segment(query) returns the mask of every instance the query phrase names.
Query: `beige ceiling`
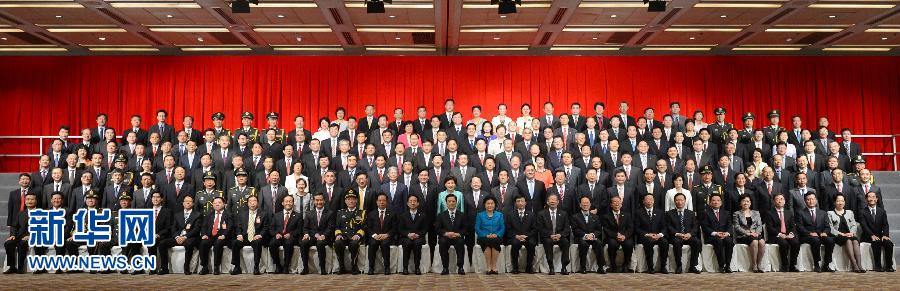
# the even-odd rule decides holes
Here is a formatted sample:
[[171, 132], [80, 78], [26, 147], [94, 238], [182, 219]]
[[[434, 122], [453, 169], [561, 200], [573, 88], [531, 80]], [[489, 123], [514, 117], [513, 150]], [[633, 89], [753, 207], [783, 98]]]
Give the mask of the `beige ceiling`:
[[250, 14], [232, 14], [227, 0], [0, 0], [0, 54], [13, 55], [27, 54], [76, 55], [112, 54], [288, 54], [309, 55], [606, 55], [679, 54], [783, 54], [824, 55], [841, 54], [896, 55], [900, 52], [900, 1], [854, 0], [670, 0], [666, 12], [649, 12], [641, 0], [523, 0], [516, 14], [499, 15], [489, 0], [394, 0], [394, 4], [387, 4], [385, 14], [367, 14], [363, 0], [260, 0], [260, 6], [252, 5]]

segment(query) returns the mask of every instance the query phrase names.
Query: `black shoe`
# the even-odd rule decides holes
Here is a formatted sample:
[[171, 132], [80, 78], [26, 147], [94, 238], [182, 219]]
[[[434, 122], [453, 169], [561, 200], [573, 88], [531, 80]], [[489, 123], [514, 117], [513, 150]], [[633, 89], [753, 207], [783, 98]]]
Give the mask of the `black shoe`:
[[559, 273], [562, 275], [568, 275], [569, 273], [567, 269], [566, 268], [562, 268], [561, 272]]
[[515, 269], [510, 272], [513, 274], [519, 274], [519, 271], [516, 269]]
[[620, 268], [619, 273], [628, 273], [628, 272], [627, 268], [623, 266], [623, 267]]
[[154, 275], [158, 273], [158, 271], [156, 270], [151, 270], [149, 273], [149, 275]]
[[892, 267], [889, 267], [883, 271], [887, 272], [896, 272], [896, 270]]
[[368, 270], [367, 275], [374, 275], [374, 269], [369, 269], [369, 272]]
[[581, 274], [586, 274], [587, 272], [585, 267], [582, 267], [579, 272]]
[[550, 267], [550, 269], [548, 273], [548, 275], [555, 275], [555, 270], [554, 272], [553, 267]]
[[48, 273], [48, 271], [44, 270], [40, 270], [38, 271], [34, 271], [33, 274], [36, 275]]
[[449, 273], [449, 272], [448, 268], [443, 268], [441, 272], [441, 275], [448, 275]]
[[389, 275], [391, 274], [389, 268], [390, 267], [386, 268], [385, 267], [384, 275]]
[[619, 270], [616, 266], [612, 265], [611, 265], [609, 269], [608, 268], [607, 272], [612, 273], [618, 273], [618, 269]]
[[300, 275], [307, 275], [308, 273], [308, 268], [303, 268], [300, 273]]
[[323, 268], [320, 272], [320, 275], [327, 275], [327, 271]]
[[532, 268], [531, 267], [527, 267], [525, 271], [525, 273], [532, 274], [534, 274], [534, 272]]
[[726, 273], [730, 273], [734, 272], [729, 268], [731, 267], [725, 266], [724, 269], [724, 271], [722, 272]]
[[24, 274], [26, 273], [26, 269], [25, 268], [21, 268], [20, 270], [19, 268], [17, 273], [20, 274]]
[[199, 275], [205, 275], [209, 274], [209, 270], [205, 267], [203, 267], [199, 273]]
[[220, 268], [214, 268], [213, 275], [220, 275], [221, 273], [219, 269]]
[[465, 275], [465, 273], [464, 269], [460, 267], [457, 272], [460, 275]]
[[242, 270], [238, 267], [236, 267], [232, 269], [230, 273], [232, 275], [238, 275], [242, 273]]
[[677, 266], [675, 272], [675, 274], [682, 274], [683, 272], [682, 268], [681, 266]]
[[422, 275], [422, 274], [418, 267], [417, 267], [415, 272], [413, 273], [416, 275]]
[[57, 274], [64, 274], [64, 273], [62, 270], [58, 270], [54, 273]]
[[823, 268], [823, 272], [827, 272], [831, 273], [836, 271], [830, 268], [831, 267], [825, 266], [827, 267]]
[[166, 275], [170, 273], [169, 270], [165, 269], [164, 269], [162, 270], [161, 270], [157, 272], [156, 271], [156, 275]]
[[130, 273], [127, 271], [120, 271], [120, 274], [126, 275]]
[[338, 274], [340, 275], [345, 274], [347, 274], [347, 271], [343, 268], [339, 268]]
[[664, 265], [659, 272], [659, 273], [664, 274], [669, 274], [669, 273], [666, 267]]
[[601, 266], [599, 267], [598, 268], [597, 273], [601, 274], [605, 274], [608, 272]]
[[258, 267], [255, 267], [253, 273], [253, 275], [261, 275], [261, 272], [260, 272]]
[[649, 268], [648, 270], [643, 273], [651, 274], [655, 274], [655, 270], [653, 268]]
[[821, 268], [817, 265], [815, 267], [814, 265], [813, 271], [817, 273], [821, 273], [822, 272]]
[[409, 275], [408, 271], [406, 270], [408, 269], [403, 269], [400, 273], [400, 274], [405, 275]]
[[357, 275], [361, 274], [360, 270], [358, 268], [354, 267], [351, 272], [353, 275]]
[[186, 269], [186, 270], [183, 271], [184, 275], [191, 275], [192, 273], [191, 271]]
[[701, 272], [700, 270], [695, 267], [691, 267], [690, 269], [689, 267], [689, 271], [692, 273], [696, 274], [700, 274]]
[[799, 271], [796, 267], [792, 266], [789, 268], [790, 272], [799, 272]]
[[873, 267], [872, 271], [875, 272], [882, 272], [884, 271], [882, 267], [878, 266], [874, 267]]

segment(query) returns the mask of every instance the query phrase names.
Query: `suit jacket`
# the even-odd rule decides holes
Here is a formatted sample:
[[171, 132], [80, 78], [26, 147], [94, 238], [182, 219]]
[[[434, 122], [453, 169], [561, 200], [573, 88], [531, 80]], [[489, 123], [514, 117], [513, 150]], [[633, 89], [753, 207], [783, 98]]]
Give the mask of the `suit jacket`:
[[648, 234], [667, 234], [666, 214], [659, 208], [655, 208], [651, 209], [652, 215], [648, 215], [646, 209], [642, 206], [635, 211], [634, 234], [638, 237], [644, 237]]
[[522, 218], [519, 218], [517, 209], [512, 208], [504, 214], [506, 224], [505, 235], [508, 240], [513, 240], [518, 235], [526, 235], [528, 240], [533, 242], [537, 242], [537, 237], [538, 231], [535, 224], [536, 216], [527, 208], [524, 209], [524, 213]]
[[443, 236], [444, 233], [449, 232], [454, 232], [463, 235], [467, 232], [467, 217], [457, 208], [454, 215], [454, 219], [451, 223], [449, 212], [448, 211], [444, 211], [439, 214], [436, 219], [435, 226], [435, 230], [439, 236]]
[[539, 234], [541, 240], [549, 238], [552, 234], [560, 234], [562, 239], [569, 239], [571, 230], [569, 219], [571, 218], [568, 213], [557, 208], [556, 213], [556, 227], [554, 230], [549, 209], [544, 209], [537, 213], [537, 227]]
[[868, 206], [862, 206], [857, 213], [859, 217], [858, 221], [862, 231], [860, 237], [867, 241], [868, 241], [873, 234], [880, 237], [890, 235], [889, 224], [887, 214], [882, 206], [876, 206], [876, 214], [873, 216]]
[[217, 236], [224, 236], [225, 240], [229, 239], [233, 236], [234, 232], [234, 224], [232, 220], [232, 216], [230, 215], [223, 208], [217, 229], [216, 237], [213, 236], [213, 230], [215, 223], [215, 219], [216, 215], [214, 210], [210, 211], [209, 215], [203, 217], [203, 223], [201, 232], [201, 236], [205, 235], [211, 240], [215, 240]]
[[270, 216], [259, 208], [257, 208], [255, 217], [253, 221], [249, 221], [249, 209], [242, 209], [234, 216], [235, 226], [236, 228], [234, 232], [235, 236], [242, 235], [245, 242], [252, 238], [248, 234], [248, 229], [251, 222], [254, 225], [255, 235], [261, 235], [264, 241], [272, 235], [271, 216]]
[[[45, 209], [50, 209], [51, 205], [50, 201], [55, 189], [55, 185], [52, 181], [51, 183], [46, 185], [40, 190], [36, 206], [38, 208]], [[63, 201], [70, 199], [71, 194], [71, 185], [67, 183], [60, 183], [60, 190], [63, 194]], [[16, 190], [16, 194], [20, 194], [22, 193]]]
[[164, 124], [161, 132], [160, 128], [159, 123], [156, 123], [149, 126], [149, 134], [158, 133], [160, 134], [160, 138], [161, 143], [167, 141], [174, 143], [177, 143], [176, 137], [175, 130], [173, 126], [168, 124]]
[[[774, 209], [770, 211], [763, 217], [766, 231], [767, 234], [770, 239], [775, 237], [779, 234], [781, 234], [781, 225], [782, 221], [779, 217], [777, 210], [778, 209]], [[783, 209], [784, 223], [786, 232], [782, 234], [787, 235], [791, 233], [796, 233], [797, 229], [796, 222], [794, 218], [795, 213], [787, 209]]]
[[111, 185], [107, 186], [103, 193], [102, 200], [102, 208], [108, 208], [115, 211], [120, 209], [119, 204], [119, 197], [125, 194], [130, 194], [132, 189], [124, 184], [119, 186], [118, 192], [115, 191], [115, 186]]
[[289, 194], [287, 190], [284, 186], [278, 185], [277, 194], [276, 200], [273, 201], [273, 196], [272, 189], [271, 185], [266, 185], [262, 187], [256, 187], [259, 191], [261, 197], [260, 202], [260, 209], [267, 213], [271, 214], [281, 212], [283, 211], [282, 199]]
[[[406, 211], [406, 204], [409, 190], [406, 185], [398, 181], [396, 185], [393, 197], [391, 196], [390, 187], [390, 182], [387, 182], [380, 187], [380, 192], [387, 194], [388, 202], [388, 207], [392, 212], [399, 213]], [[365, 209], [371, 214], [377, 207], [370, 208], [366, 207]]]
[[774, 204], [773, 199], [775, 196], [783, 191], [782, 184], [776, 181], [772, 181], [772, 190], [769, 194], [768, 188], [765, 181], [760, 178], [755, 186], [755, 199], [752, 204], [753, 204], [753, 209], [762, 212], [767, 212], [774, 209]]
[[[626, 213], [631, 213], [635, 208], [637, 198], [635, 198], [635, 187], [626, 183], [624, 186], [623, 195], [624, 197], [622, 201], [622, 211]], [[607, 202], [611, 201], [612, 197], [619, 196], [617, 186], [613, 185], [607, 189]], [[608, 204], [604, 211], [610, 211]]]
[[408, 234], [412, 233], [416, 233], [420, 238], [424, 239], [429, 229], [429, 219], [421, 208], [416, 211], [415, 217], [412, 217], [409, 211], [405, 211], [398, 214], [394, 215], [393, 222], [397, 224], [394, 230], [398, 238], [408, 238]]
[[183, 235], [188, 238], [196, 238], [200, 237], [200, 234], [203, 227], [202, 224], [202, 216], [200, 211], [193, 210], [185, 220], [184, 209], [180, 208], [177, 210], [173, 211], [173, 221], [172, 225], [171, 236], [175, 237]]
[[553, 194], [558, 195], [561, 199], [559, 203], [558, 207], [563, 210], [567, 213], [572, 213], [578, 209], [578, 206], [581, 195], [577, 195], [576, 187], [571, 187], [565, 184], [564, 193], [561, 193], [559, 187], [554, 183], [547, 191], [548, 196]]
[[578, 209], [571, 217], [571, 226], [575, 242], [581, 242], [586, 234], [594, 234], [597, 241], [602, 241], [605, 228], [599, 216], [588, 212], [587, 221], [585, 221], [585, 215]]
[[136, 132], [133, 127], [129, 127], [129, 128], [124, 130], [121, 135], [122, 136], [120, 144], [126, 144], [127, 140], [126, 139], [129, 133], [135, 132], [136, 138], [135, 142], [139, 144], [147, 144], [149, 140], [149, 132], [139, 127]]
[[546, 188], [543, 182], [536, 179], [534, 180], [533, 193], [529, 193], [529, 190], [527, 181], [524, 177], [515, 185], [519, 189], [519, 193], [526, 198], [527, 205], [526, 208], [531, 209], [533, 213], [538, 213], [545, 208], [544, 207], [548, 193], [546, 192]]
[[430, 228], [436, 216], [437, 204], [439, 193], [444, 190], [440, 190], [432, 184], [425, 184], [425, 191], [427, 195], [423, 195], [422, 184], [418, 182], [408, 187], [410, 196], [417, 196], [419, 199], [419, 210], [418, 212], [422, 214], [426, 221], [426, 225]]
[[[389, 208], [385, 208], [384, 220], [382, 223], [380, 220], [378, 207], [371, 210], [367, 211], [366, 220], [366, 232], [369, 242], [375, 240], [370, 236], [378, 234], [387, 234], [390, 242], [396, 235], [397, 225], [399, 217]], [[405, 213], [408, 218], [410, 214], [406, 211], [401, 211], [399, 215], [403, 215]]]
[[[454, 167], [449, 170], [451, 176], [455, 177], [457, 180], [456, 182], [458, 186], [457, 188], [461, 191], [463, 191], [471, 189], [471, 182], [472, 178], [476, 176], [477, 170], [471, 166], [467, 166], [466, 169], [465, 175], [462, 174], [461, 168], [458, 164], [457, 167]], [[483, 186], [485, 181], [482, 181]]]
[[620, 211], [618, 224], [611, 210], [604, 213], [602, 218], [603, 220], [603, 228], [606, 239], [615, 239], [618, 233], [624, 235], [627, 239], [631, 238], [633, 231], [633, 221], [630, 213]]
[[[285, 222], [284, 215], [284, 210], [281, 210], [272, 214], [272, 226], [271, 230], [273, 238], [277, 234], [290, 234], [291, 237], [299, 239], [303, 231], [303, 215], [295, 211], [291, 210], [289, 214], [289, 218], [287, 222]], [[312, 215], [315, 215], [314, 210]]]
[[722, 208], [719, 209], [719, 215], [717, 219], [715, 212], [712, 208], [708, 208], [699, 219], [703, 232], [704, 239], [708, 241], [712, 239], [712, 232], [723, 232], [734, 233], [734, 229], [732, 225], [732, 217], [731, 212]]
[[[317, 221], [317, 210], [313, 208], [305, 214], [305, 218], [303, 221], [302, 233], [309, 235], [311, 240], [316, 235], [322, 235], [326, 236], [328, 241], [334, 237], [334, 211], [324, 207], [322, 211], [321, 219]], [[283, 222], [283, 217], [281, 219]]]
[[501, 208], [503, 212], [510, 211], [515, 208], [515, 197], [520, 195], [518, 188], [512, 183], [507, 183], [505, 191], [505, 196], [501, 194], [501, 188], [499, 184], [490, 190], [490, 194], [495, 197]]
[[669, 210], [666, 214], [668, 233], [669, 236], [673, 238], [676, 233], [689, 233], [693, 236], [697, 236], [698, 232], [698, 224], [693, 211], [689, 210], [685, 208], [683, 211], [683, 228], [678, 214], [677, 209]]
[[815, 210], [816, 215], [814, 220], [808, 208], [804, 208], [798, 212], [796, 218], [797, 228], [800, 233], [800, 237], [808, 237], [810, 232], [820, 233], [830, 233], [830, 229], [828, 221], [827, 212], [821, 209], [817, 208]]

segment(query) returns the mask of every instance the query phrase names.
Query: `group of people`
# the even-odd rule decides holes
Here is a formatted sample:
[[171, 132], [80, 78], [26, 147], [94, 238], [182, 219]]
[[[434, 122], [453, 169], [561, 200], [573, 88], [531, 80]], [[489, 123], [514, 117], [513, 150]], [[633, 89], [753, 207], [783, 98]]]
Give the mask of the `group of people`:
[[[768, 125], [757, 127], [753, 113], [741, 114], [742, 129], [727, 122], [725, 108], [715, 108], [713, 121], [705, 122], [702, 110], [685, 117], [678, 102], [672, 102], [660, 121], [652, 107], [637, 117], [630, 115], [628, 102], [619, 102], [618, 112], [608, 116], [604, 102], [593, 103], [593, 115], [583, 114], [580, 103], [570, 104], [569, 112], [557, 114], [553, 102], [544, 102], [541, 115], [532, 116], [530, 104], [521, 104], [521, 117], [511, 118], [505, 103], [497, 106], [498, 115], [487, 120], [475, 105], [467, 122], [449, 98], [442, 112], [430, 114], [424, 106], [418, 107], [414, 118], [407, 120], [401, 107], [393, 110], [393, 119], [376, 113], [375, 105], [366, 105], [363, 117], [348, 116], [345, 108], [337, 108], [333, 118], [321, 117], [315, 133], [305, 129], [305, 116], [295, 116], [291, 131], [280, 128], [278, 112], [267, 113], [264, 128], [254, 128], [254, 114], [243, 112], [239, 129], [224, 129], [224, 113], [212, 114], [212, 127], [197, 130], [192, 116], [184, 116], [180, 130], [169, 124], [167, 111], [158, 110], [155, 123], [145, 127], [137, 114], [120, 136], [103, 113], [97, 115], [95, 126], [81, 129], [81, 138], [73, 141], [64, 125], [34, 172], [19, 174], [19, 188], [10, 193], [8, 207], [7, 273], [24, 272], [28, 232], [28, 209], [67, 209], [66, 244], [55, 248], [56, 254], [78, 255], [79, 243], [72, 239], [72, 213], [80, 209], [154, 208], [158, 243], [147, 250], [161, 262], [153, 274], [169, 274], [169, 250], [176, 245], [185, 247], [184, 273], [188, 275], [194, 250], [200, 251], [200, 274], [210, 273], [210, 250], [213, 274], [219, 274], [224, 247], [232, 250], [230, 274], [241, 274], [240, 248], [252, 246], [254, 273], [258, 275], [263, 248], [267, 248], [278, 273], [290, 273], [294, 247], [300, 246], [300, 274], [309, 274], [309, 253], [315, 247], [321, 274], [326, 274], [326, 249], [334, 249], [338, 273], [357, 273], [359, 246], [367, 246], [368, 274], [374, 274], [379, 249], [386, 274], [390, 274], [390, 246], [403, 247], [402, 274], [420, 274], [421, 248], [439, 251], [443, 274], [450, 274], [449, 249], [456, 251], [456, 272], [463, 275], [466, 258], [471, 265], [475, 244], [481, 245], [488, 274], [497, 274], [501, 247], [511, 247], [512, 273], [520, 273], [520, 249], [525, 248], [524, 272], [535, 272], [535, 247], [543, 247], [551, 273], [568, 274], [570, 245], [577, 245], [580, 272], [634, 272], [630, 259], [634, 247], [643, 246], [648, 273], [667, 272], [668, 249], [674, 247], [675, 273], [682, 273], [682, 246], [690, 247], [689, 272], [696, 272], [702, 244], [712, 244], [720, 272], [729, 272], [734, 243], [748, 245], [751, 272], [761, 272], [766, 243], [778, 244], [781, 271], [795, 271], [800, 244], [810, 244], [816, 271], [829, 271], [834, 244], [841, 245], [854, 271], [862, 272], [859, 242], [871, 243], [875, 271], [893, 271], [893, 246], [881, 194], [848, 128], [842, 129], [839, 142], [824, 116], [813, 130], [803, 128], [802, 117], [792, 116], [790, 129], [781, 127], [779, 110], [767, 112]], [[110, 254], [111, 243], [88, 248], [89, 254]], [[130, 245], [121, 251], [130, 257], [142, 251], [140, 245]], [[598, 266], [588, 271], [586, 261], [592, 249]], [[554, 266], [553, 246], [559, 246], [561, 266]], [[622, 263], [616, 260], [619, 250], [625, 254]], [[35, 254], [47, 253], [47, 249], [34, 249]]]

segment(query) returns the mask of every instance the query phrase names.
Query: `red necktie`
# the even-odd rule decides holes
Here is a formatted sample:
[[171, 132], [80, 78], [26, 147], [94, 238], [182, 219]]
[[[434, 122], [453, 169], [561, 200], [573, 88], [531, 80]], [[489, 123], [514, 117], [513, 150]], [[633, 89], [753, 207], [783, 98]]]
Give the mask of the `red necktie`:
[[25, 208], [25, 202], [26, 190], [23, 189], [21, 193], [20, 202], [20, 207], [19, 212], [24, 212]]
[[220, 220], [220, 216], [221, 216], [219, 212], [217, 212], [215, 218], [214, 224], [212, 230], [212, 235], [213, 237], [217, 236], [219, 228]]
[[864, 193], [863, 193], [864, 195], [868, 193], [869, 193], [869, 185], [864, 185]]
[[842, 183], [838, 183], [840, 184], [837, 184], [837, 191], [838, 193], [842, 193]]
[[786, 225], [784, 220], [783, 211], [779, 211], [779, 219], [781, 220], [780, 225], [780, 232], [783, 233], [787, 233], [786, 229]]
[[282, 234], [286, 233], [286, 229], [290, 218], [289, 212], [286, 212], [284, 216], [284, 221], [283, 225]]
[[718, 222], [720, 218], [719, 214], [719, 211], [715, 211], [716, 219]]
[[384, 211], [380, 211], [379, 217], [380, 223], [380, 227], [383, 228], [384, 222]]

